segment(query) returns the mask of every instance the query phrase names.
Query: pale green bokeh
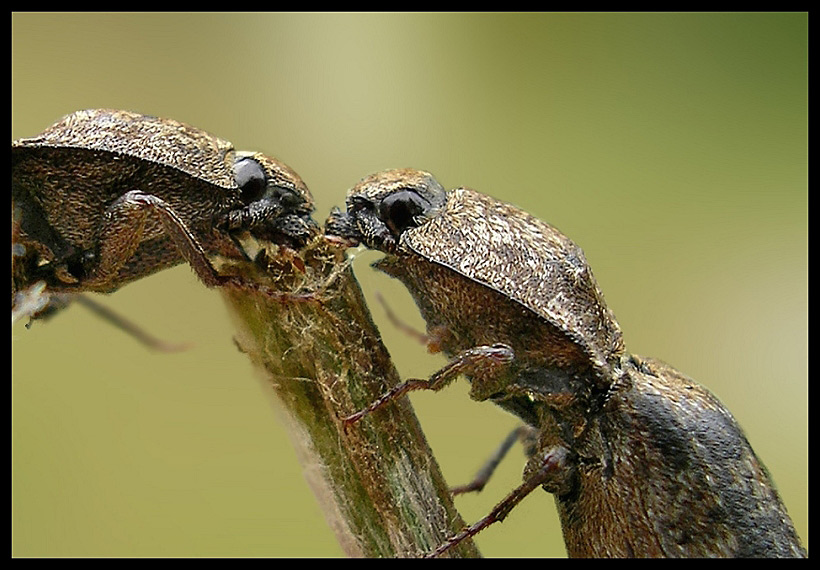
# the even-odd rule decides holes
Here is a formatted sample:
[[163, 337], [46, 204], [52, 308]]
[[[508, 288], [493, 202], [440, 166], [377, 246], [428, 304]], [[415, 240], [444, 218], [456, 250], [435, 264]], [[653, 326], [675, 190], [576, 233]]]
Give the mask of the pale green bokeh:
[[[583, 247], [632, 351], [665, 359], [715, 392], [734, 413], [777, 483], [800, 534], [808, 547], [807, 88], [807, 14], [708, 14], [12, 14], [12, 138], [34, 135], [66, 113], [89, 107], [121, 108], [182, 120], [232, 141], [238, 147], [274, 154], [298, 171], [315, 194], [319, 221], [358, 179], [378, 169], [409, 166], [431, 170], [447, 188], [464, 184], [518, 205], [557, 226]], [[184, 265], [134, 284], [102, 300], [165, 338], [196, 343], [187, 353], [154, 355], [77, 307], [29, 330], [18, 324], [12, 331], [12, 553], [17, 556], [328, 556], [341, 554], [309, 490], [289, 444], [250, 365], [232, 344], [232, 328], [217, 292], [207, 291]], [[449, 482], [466, 481], [516, 421], [491, 405], [470, 402], [462, 381], [441, 394], [415, 394], [412, 399]], [[486, 556], [562, 556], [564, 550], [551, 496], [538, 490], [502, 524], [479, 535], [478, 544]], [[424, 376], [443, 364], [388, 325], [378, 304], [371, 307], [402, 375]], [[483, 494], [457, 500], [465, 520], [477, 520], [519, 481], [524, 457], [515, 450]], [[365, 252], [355, 265], [367, 294], [379, 289], [406, 321], [423, 326], [402, 286], [368, 269], [376, 254]]]

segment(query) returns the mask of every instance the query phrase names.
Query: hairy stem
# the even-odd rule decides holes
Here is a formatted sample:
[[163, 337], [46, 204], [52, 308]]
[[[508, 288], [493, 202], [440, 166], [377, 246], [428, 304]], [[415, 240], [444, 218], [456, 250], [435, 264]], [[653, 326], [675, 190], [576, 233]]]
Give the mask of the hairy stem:
[[[279, 256], [261, 271], [258, 264], [234, 265], [225, 269], [263, 288], [229, 286], [221, 289], [238, 327], [237, 343], [269, 380], [309, 482], [344, 551], [351, 557], [398, 557], [421, 556], [432, 551], [464, 527], [448, 489], [406, 397], [355, 424], [345, 425], [342, 419], [363, 408], [400, 381], [368, 311], [343, 250], [319, 238], [292, 259]], [[464, 557], [480, 555], [472, 541], [465, 541], [447, 555]], [[281, 291], [284, 295], [266, 295], [265, 290]]]

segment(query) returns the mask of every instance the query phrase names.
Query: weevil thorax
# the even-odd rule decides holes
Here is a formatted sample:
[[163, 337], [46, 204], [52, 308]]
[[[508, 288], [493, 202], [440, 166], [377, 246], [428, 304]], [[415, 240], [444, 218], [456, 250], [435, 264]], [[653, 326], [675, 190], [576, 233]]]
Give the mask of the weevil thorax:
[[[608, 308], [581, 249], [554, 227], [509, 204], [466, 188], [458, 188], [448, 192], [427, 172], [404, 169], [378, 173], [362, 180], [347, 196], [348, 215], [353, 217], [360, 235], [354, 236], [370, 247], [401, 256], [415, 256], [448, 269], [495, 292], [558, 330], [586, 356], [589, 365], [594, 369], [597, 387], [606, 389], [616, 374], [615, 369], [625, 350], [619, 325]], [[497, 310], [501, 307], [486, 307], [486, 311]]]
[[488, 287], [519, 303], [563, 332], [588, 355], [603, 384], [608, 384], [624, 349], [620, 327], [606, 304], [582, 251], [577, 245], [552, 226], [509, 204], [466, 188], [458, 188], [449, 192], [445, 206], [425, 223], [404, 233], [402, 241], [409, 249]]

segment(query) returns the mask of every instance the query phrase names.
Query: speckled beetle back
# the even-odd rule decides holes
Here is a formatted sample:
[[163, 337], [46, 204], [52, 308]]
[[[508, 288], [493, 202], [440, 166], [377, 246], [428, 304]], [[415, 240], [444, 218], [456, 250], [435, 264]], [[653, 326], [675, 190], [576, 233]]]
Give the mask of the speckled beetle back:
[[552, 226], [511, 205], [466, 188], [458, 188], [448, 193], [444, 207], [416, 228], [410, 228], [402, 234], [400, 244], [431, 260], [485, 285], [522, 304], [564, 332], [590, 356], [593, 366], [606, 378], [610, 378], [611, 366], [620, 356], [624, 349], [621, 331], [613, 315], [606, 305], [581, 249]]
[[624, 350], [620, 327], [605, 302], [581, 249], [554, 227], [509, 204], [467, 188], [458, 188], [447, 192], [429, 172], [410, 169], [394, 169], [370, 175], [349, 191], [347, 199], [348, 213], [335, 212], [330, 218], [327, 231], [362, 241], [368, 246], [390, 253], [419, 255], [426, 260], [441, 265], [518, 303], [560, 331], [587, 355], [589, 363], [596, 372], [596, 383], [603, 389], [612, 382], [613, 370]]
[[76, 148], [90, 151], [95, 150], [136, 157], [146, 161], [178, 169], [182, 172], [223, 188], [232, 189], [237, 187], [233, 175], [233, 145], [229, 142], [190, 126], [170, 119], [162, 119], [122, 110], [93, 109], [73, 112], [35, 137], [14, 141], [11, 147], [36, 147]]

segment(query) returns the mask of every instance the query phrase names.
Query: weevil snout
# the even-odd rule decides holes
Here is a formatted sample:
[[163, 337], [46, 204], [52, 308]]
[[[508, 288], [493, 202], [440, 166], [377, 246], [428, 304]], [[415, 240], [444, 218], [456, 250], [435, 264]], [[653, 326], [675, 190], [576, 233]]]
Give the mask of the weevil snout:
[[359, 231], [354, 218], [348, 213], [343, 211], [335, 206], [326, 220], [324, 232], [326, 238], [331, 241], [345, 247], [356, 247], [362, 241], [363, 237]]
[[240, 200], [244, 207], [230, 211], [225, 219], [228, 230], [248, 230], [254, 237], [279, 244], [299, 248], [309, 241], [318, 231], [318, 226], [310, 216], [314, 209], [313, 200], [306, 186], [299, 176], [285, 165], [276, 160], [258, 153], [248, 154], [238, 152], [234, 167], [234, 177], [240, 192]]

